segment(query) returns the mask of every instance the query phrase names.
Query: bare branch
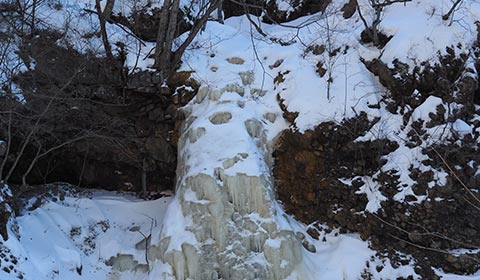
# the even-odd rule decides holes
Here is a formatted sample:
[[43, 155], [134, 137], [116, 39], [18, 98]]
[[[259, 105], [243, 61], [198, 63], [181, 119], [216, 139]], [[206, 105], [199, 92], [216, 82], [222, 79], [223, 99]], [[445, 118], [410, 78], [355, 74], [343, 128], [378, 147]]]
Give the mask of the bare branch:
[[182, 55], [190, 44], [206, 23], [207, 22], [209, 17], [220, 5], [223, 0], [215, 0], [215, 2], [210, 5], [203, 16], [195, 22], [187, 38], [186, 39], [173, 54], [172, 66], [172, 70], [173, 69], [180, 63]]
[[457, 7], [462, 1], [463, 0], [456, 0], [456, 1], [452, 6], [448, 12], [444, 15], [442, 17], [443, 20], [448, 20], [450, 17], [454, 12]]
[[37, 142], [39, 145], [37, 149], [37, 152], [34, 158], [30, 163], [29, 166], [25, 172], [23, 173], [22, 178], [22, 186], [27, 186], [26, 179], [26, 178], [31, 171], [35, 164], [37, 160], [42, 148], [42, 144], [37, 140]]
[[438, 152], [438, 150], [433, 147], [432, 148], [432, 149], [436, 155], [440, 158], [442, 162], [447, 168], [449, 172], [460, 184], [475, 201], [480, 205], [480, 198], [476, 196], [466, 184], [461, 180], [457, 174], [448, 163], [444, 157]]
[[[5, 182], [7, 182], [15, 169], [19, 161], [31, 139], [34, 134], [37, 130], [40, 123], [40, 122], [50, 109], [55, 99], [52, 98], [47, 104], [47, 105], [42, 112], [38, 117], [35, 123], [30, 130], [27, 136], [22, 143], [21, 147], [12, 166], [11, 167], [7, 175], [4, 179]], [[57, 96], [59, 93], [64, 91], [73, 81], [79, 72], [78, 69], [73, 76], [67, 81], [63, 87], [57, 90], [54, 96]]]
[[382, 2], [379, 1], [381, 0], [370, 0], [372, 3], [372, 7], [376, 7], [381, 8], [391, 5], [395, 3], [402, 3], [406, 4], [406, 2], [410, 2], [413, 0], [385, 0]]
[[[392, 234], [387, 234], [391, 237], [399, 241], [403, 242], [407, 244], [424, 250], [431, 251], [444, 254], [451, 255], [453, 254], [449, 252], [448, 251], [430, 247], [423, 246], [406, 240]], [[480, 260], [476, 258], [470, 256], [466, 254], [465, 253], [464, 257], [474, 261], [474, 262], [479, 263], [480, 263]]]
[[[133, 27], [123, 22], [119, 21], [117, 16], [111, 15], [108, 19], [104, 19], [109, 23], [115, 25], [121, 29], [126, 33], [131, 36], [135, 38], [141, 45], [146, 46], [146, 45], [142, 39], [137, 35], [133, 32], [131, 31]], [[96, 11], [89, 9], [83, 9], [86, 13], [94, 14], [98, 16], [98, 14]]]
[[2, 176], [4, 168], [8, 159], [8, 154], [9, 156], [10, 151], [12, 136], [11, 126], [12, 124], [12, 114], [10, 111], [9, 116], [7, 128], [7, 136], [6, 134], [7, 140], [7, 144], [6, 148], [5, 153], [3, 156], [3, 158], [2, 162], [0, 166], [0, 181], [3, 181], [3, 177]]

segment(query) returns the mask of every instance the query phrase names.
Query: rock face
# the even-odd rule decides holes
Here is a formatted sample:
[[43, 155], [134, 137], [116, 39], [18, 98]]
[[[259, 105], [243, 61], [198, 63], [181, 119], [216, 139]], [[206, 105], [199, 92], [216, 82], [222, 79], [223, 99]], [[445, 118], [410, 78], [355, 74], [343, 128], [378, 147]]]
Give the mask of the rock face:
[[[110, 65], [101, 59], [56, 45], [55, 33], [44, 32], [34, 39], [23, 55], [35, 59], [35, 65], [29, 70], [16, 76], [28, 102], [9, 101], [5, 98], [0, 99], [0, 111], [16, 110], [14, 116], [30, 116], [28, 117], [14, 117], [11, 122], [12, 131], [15, 131], [4, 172], [14, 166], [15, 155], [21, 149], [20, 145], [35, 123], [37, 116], [44, 112], [38, 123], [39, 128], [32, 139], [37, 138], [42, 141], [30, 141], [9, 180], [11, 184], [21, 183], [23, 174], [37, 154], [37, 150], [42, 152], [66, 143], [70, 143], [62, 148], [54, 149], [41, 157], [26, 179], [28, 184], [40, 184], [54, 182], [66, 182], [84, 187], [99, 187], [114, 190], [138, 191], [146, 184], [146, 191], [160, 191], [173, 188], [176, 164], [176, 145], [178, 137], [176, 131], [177, 107], [186, 104], [193, 96], [199, 86], [190, 77], [190, 72], [179, 72], [169, 78], [165, 86], [155, 72], [141, 71], [127, 76], [121, 65]], [[0, 120], [0, 162], [6, 152], [7, 128], [6, 117]], [[52, 96], [56, 97], [46, 112], [48, 101]], [[82, 136], [86, 137], [77, 141], [71, 140]]]
[[271, 165], [271, 145], [261, 121], [249, 115], [253, 111], [244, 109], [250, 105], [240, 94], [201, 86], [194, 103], [185, 108], [187, 116], [180, 135], [177, 177], [177, 194], [166, 215], [165, 225], [159, 244], [161, 258], [172, 267], [172, 272], [163, 277], [180, 280], [187, 279], [284, 279], [292, 273], [302, 258], [302, 245], [288, 226], [288, 221], [277, 207], [273, 192], [273, 181], [270, 175]]
[[[385, 140], [354, 141], [360, 135], [371, 128], [371, 124], [362, 114], [360, 117], [346, 121], [340, 125], [332, 123], [322, 123], [314, 130], [307, 131], [303, 134], [286, 130], [279, 138], [274, 154], [275, 158], [274, 174], [277, 185], [278, 197], [282, 202], [287, 212], [306, 224], [315, 225], [327, 225], [331, 228], [338, 228], [343, 232], [358, 232], [362, 238], [371, 242], [371, 247], [388, 257], [394, 263], [401, 264], [398, 256], [403, 253], [411, 256], [416, 260], [415, 271], [425, 279], [438, 279], [431, 267], [441, 268], [445, 272], [461, 274], [475, 273], [478, 269], [478, 251], [472, 250], [457, 254], [448, 252], [460, 251], [464, 248], [479, 248], [478, 237], [480, 229], [480, 221], [477, 217], [478, 207], [465, 201], [477, 200], [473, 194], [477, 194], [480, 177], [476, 172], [479, 158], [476, 144], [471, 144], [471, 139], [466, 137], [461, 140], [455, 139], [449, 144], [434, 147], [438, 154], [430, 147], [424, 151], [428, 158], [425, 162], [432, 168], [422, 170], [411, 168], [409, 176], [417, 182], [413, 188], [414, 194], [427, 196], [426, 203], [410, 203], [412, 197], [407, 197], [405, 201], [401, 202], [394, 199], [399, 183], [399, 174], [393, 170], [381, 171], [386, 162], [383, 157], [399, 148], [396, 142]], [[445, 166], [439, 155], [445, 155], [447, 162], [456, 167], [456, 176], [471, 187], [470, 193], [454, 176], [448, 175], [444, 186], [432, 182], [439, 172], [433, 168], [441, 168]], [[379, 186], [380, 193], [383, 197], [379, 211], [375, 213], [367, 211], [370, 197], [362, 190]], [[309, 231], [312, 237], [317, 238], [320, 230], [312, 226]], [[372, 180], [375, 173], [380, 175]]]
[[348, 186], [341, 183], [337, 178], [348, 178], [359, 176], [372, 175], [379, 167], [381, 163], [381, 157], [394, 149], [396, 143], [383, 140], [378, 140], [370, 142], [355, 142], [354, 140], [371, 127], [373, 123], [369, 121], [366, 115], [362, 114], [357, 119], [346, 121], [341, 125], [330, 122], [321, 124], [314, 130], [309, 130], [304, 133], [285, 131], [279, 138], [274, 152], [275, 160], [274, 176], [278, 182], [277, 187], [278, 198], [282, 201], [287, 212], [294, 214], [296, 218], [308, 224], [325, 217], [336, 217], [335, 213], [336, 209], [329, 209], [326, 205], [338, 205], [335, 207], [347, 209], [357, 207], [363, 211], [368, 200], [362, 196], [354, 194], [356, 190], [350, 191]]
[[[144, 169], [147, 176], [148, 190], [159, 191], [172, 188], [176, 163], [176, 145], [174, 137], [174, 116], [169, 116], [168, 103], [157, 97], [148, 96], [136, 93], [130, 93], [127, 105], [115, 104], [103, 106], [99, 105], [91, 105], [87, 101], [77, 106], [86, 111], [69, 113], [65, 119], [59, 118], [52, 122], [55, 129], [55, 137], [61, 141], [68, 141], [71, 127], [91, 126], [101, 119], [106, 129], [98, 130], [94, 136], [71, 144], [66, 148], [50, 154], [39, 160], [37, 167], [30, 174], [26, 180], [31, 184], [39, 184], [47, 182], [67, 182], [86, 187], [102, 187], [111, 190], [123, 190], [138, 191], [141, 187], [141, 177]], [[20, 181], [20, 177], [29, 164], [28, 159], [35, 157], [35, 149], [27, 149], [24, 158], [10, 180], [14, 184]], [[88, 114], [92, 121], [83, 119]], [[43, 139], [50, 139], [47, 134]], [[12, 164], [9, 160], [7, 168]], [[154, 114], [157, 118], [150, 118]]]

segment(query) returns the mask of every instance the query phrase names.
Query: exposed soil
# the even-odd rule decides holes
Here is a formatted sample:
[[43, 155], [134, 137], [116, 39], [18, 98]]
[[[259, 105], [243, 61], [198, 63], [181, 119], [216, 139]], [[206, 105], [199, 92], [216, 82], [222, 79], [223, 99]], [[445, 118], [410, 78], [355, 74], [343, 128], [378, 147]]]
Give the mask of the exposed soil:
[[[478, 217], [480, 210], [476, 207], [475, 200], [459, 183], [453, 176], [449, 176], [447, 186], [428, 188], [427, 184], [432, 180], [433, 172], [422, 172], [412, 169], [410, 176], [418, 182], [413, 191], [418, 195], [427, 195], [427, 202], [415, 204], [402, 203], [393, 200], [393, 195], [397, 192], [398, 176], [394, 171], [377, 176], [381, 192], [389, 200], [382, 202], [382, 210], [375, 214], [364, 211], [368, 201], [366, 195], [356, 193], [365, 182], [358, 178], [349, 184], [342, 183], [338, 178], [353, 178], [357, 176], [372, 176], [384, 164], [380, 157], [398, 148], [396, 143], [383, 140], [368, 142], [352, 142], [360, 135], [369, 129], [371, 125], [363, 114], [341, 124], [323, 123], [314, 130], [303, 133], [285, 131], [280, 137], [274, 154], [275, 158], [274, 174], [276, 182], [278, 198], [283, 204], [287, 212], [306, 224], [318, 223], [339, 229], [343, 232], [359, 232], [363, 240], [370, 240], [373, 248], [382, 254], [387, 253], [393, 264], [398, 265], [406, 261], [400, 257], [399, 252], [412, 255], [416, 261], [415, 268], [416, 272], [426, 279], [438, 279], [431, 268], [441, 268], [446, 272], [464, 274], [473, 273], [480, 268], [480, 254], [453, 254], [448, 251], [460, 248], [479, 248], [480, 224]], [[315, 238], [319, 234], [312, 229], [308, 232]], [[442, 162], [436, 157], [432, 162], [438, 166]], [[459, 176], [466, 180], [470, 174], [467, 170], [464, 175]], [[459, 151], [456, 156], [461, 155], [463, 151]], [[471, 192], [479, 191], [472, 188]]]

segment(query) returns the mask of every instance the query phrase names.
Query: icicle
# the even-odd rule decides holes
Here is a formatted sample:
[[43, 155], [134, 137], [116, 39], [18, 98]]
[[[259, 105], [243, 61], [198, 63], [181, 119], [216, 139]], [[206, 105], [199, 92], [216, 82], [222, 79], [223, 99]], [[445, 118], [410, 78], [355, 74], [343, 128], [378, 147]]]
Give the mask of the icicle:
[[[193, 279], [205, 280], [218, 279], [261, 279], [272, 280], [283, 279], [291, 274], [295, 267], [301, 260], [300, 249], [301, 245], [292, 232], [278, 227], [271, 177], [268, 173], [272, 159], [268, 149], [272, 144], [268, 143], [263, 123], [255, 118], [241, 119], [237, 113], [219, 108], [212, 109], [213, 105], [221, 104], [228, 95], [208, 87], [202, 87], [197, 95], [190, 114], [185, 122], [188, 129], [183, 129], [179, 144], [178, 180], [176, 197], [177, 209], [181, 209], [181, 215], [174, 215], [183, 224], [178, 228], [161, 237], [160, 247], [162, 259], [173, 267], [176, 280]], [[228, 146], [231, 140], [245, 143], [245, 149], [238, 151], [233, 155], [224, 156], [206, 142], [206, 138], [214, 140], [216, 144]], [[217, 131], [232, 126], [246, 130], [232, 135], [240, 139], [231, 139], [220, 135], [216, 138], [208, 138]], [[206, 159], [211, 165], [203, 170], [195, 166], [198, 154]], [[255, 175], [242, 169], [243, 161], [249, 161], [248, 165]], [[195, 174], [188, 167], [189, 163], [197, 170]], [[219, 164], [211, 166], [212, 161]], [[202, 109], [195, 110], [195, 105]], [[175, 220], [170, 221], [175, 224]]]

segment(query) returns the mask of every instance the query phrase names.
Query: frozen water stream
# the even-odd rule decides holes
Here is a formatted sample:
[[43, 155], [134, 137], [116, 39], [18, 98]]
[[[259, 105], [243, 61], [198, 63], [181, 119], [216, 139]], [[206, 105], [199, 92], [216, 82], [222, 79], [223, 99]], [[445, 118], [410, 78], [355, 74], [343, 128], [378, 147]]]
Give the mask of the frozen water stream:
[[[179, 143], [178, 176], [177, 194], [168, 210], [160, 243], [163, 259], [172, 266], [172, 277], [179, 280], [190, 279], [284, 279], [290, 276], [302, 259], [301, 243], [294, 234], [287, 218], [283, 215], [274, 198], [272, 179], [270, 175], [271, 163], [272, 140], [268, 136], [264, 124], [274, 125], [272, 121], [257, 115], [261, 102], [252, 99], [250, 85], [254, 78], [253, 73], [240, 73], [243, 87], [233, 86], [218, 89], [205, 86], [200, 89], [193, 103], [184, 109], [187, 115]], [[178, 218], [183, 220], [180, 229]], [[282, 118], [278, 118], [277, 122], [284, 122]], [[185, 233], [179, 235], [179, 229]], [[271, 114], [279, 115], [278, 111]]]

